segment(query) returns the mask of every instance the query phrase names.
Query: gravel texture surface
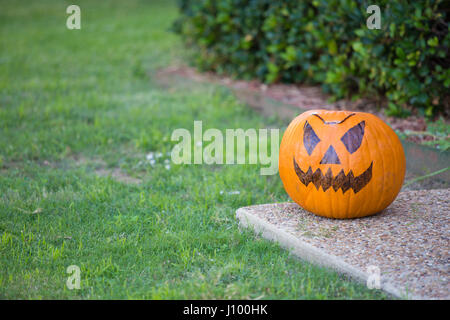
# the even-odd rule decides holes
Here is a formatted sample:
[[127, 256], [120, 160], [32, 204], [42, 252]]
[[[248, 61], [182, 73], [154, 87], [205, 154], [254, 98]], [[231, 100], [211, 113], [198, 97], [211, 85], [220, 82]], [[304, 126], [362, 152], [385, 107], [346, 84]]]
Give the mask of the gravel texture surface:
[[402, 292], [408, 292], [414, 296], [429, 299], [450, 299], [449, 271], [450, 217], [450, 189], [440, 189], [436, 190], [417, 190], [401, 192], [395, 201], [383, 212], [369, 217], [347, 220], [336, 220], [317, 216], [304, 210], [294, 203], [287, 203], [256, 205], [245, 208], [248, 212], [307, 243], [324, 251], [365, 272], [370, 265], [380, 267], [382, 282], [387, 281]]

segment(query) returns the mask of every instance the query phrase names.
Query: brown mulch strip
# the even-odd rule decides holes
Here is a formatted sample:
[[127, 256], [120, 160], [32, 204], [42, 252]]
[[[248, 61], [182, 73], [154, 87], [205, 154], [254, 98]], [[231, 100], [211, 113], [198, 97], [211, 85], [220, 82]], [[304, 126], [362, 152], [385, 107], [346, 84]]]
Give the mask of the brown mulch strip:
[[341, 100], [334, 102], [330, 102], [328, 96], [322, 92], [319, 86], [312, 86], [288, 84], [275, 84], [267, 85], [255, 80], [249, 81], [241, 80], [237, 80], [224, 76], [219, 76], [215, 73], [209, 72], [200, 73], [193, 68], [185, 66], [175, 66], [159, 70], [156, 75], [156, 80], [163, 84], [169, 85], [172, 79], [177, 77], [192, 80], [198, 82], [212, 82], [221, 84], [230, 88], [242, 99], [253, 107], [260, 108], [261, 98], [249, 98], [252, 94], [273, 100], [277, 102], [304, 110], [318, 109], [343, 110], [350, 110], [368, 112], [376, 115], [384, 121], [390, 124], [392, 128], [401, 132], [409, 131], [416, 132], [422, 132], [423, 134], [408, 136], [408, 140], [418, 143], [426, 141], [433, 141], [435, 137], [424, 133], [427, 128], [424, 118], [416, 115], [413, 115], [406, 118], [396, 118], [386, 116], [379, 106], [385, 104], [387, 101], [373, 100], [367, 98], [354, 101], [346, 100]]

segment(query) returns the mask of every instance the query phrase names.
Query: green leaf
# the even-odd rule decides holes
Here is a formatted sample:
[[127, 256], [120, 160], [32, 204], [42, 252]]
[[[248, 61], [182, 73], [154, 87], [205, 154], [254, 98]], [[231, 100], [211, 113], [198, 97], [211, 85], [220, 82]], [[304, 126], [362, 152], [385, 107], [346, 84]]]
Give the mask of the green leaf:
[[328, 49], [330, 54], [333, 55], [337, 54], [337, 45], [335, 40], [331, 40], [328, 44]]
[[390, 32], [390, 36], [392, 37], [396, 36], [395, 35], [396, 26], [395, 23], [391, 23], [389, 27]]
[[364, 48], [362, 43], [360, 42], [354, 42], [352, 46], [353, 50], [360, 53], [361, 52], [363, 52]]
[[439, 42], [438, 38], [435, 35], [435, 37], [428, 39], [427, 43], [430, 47], [434, 47], [438, 46]]

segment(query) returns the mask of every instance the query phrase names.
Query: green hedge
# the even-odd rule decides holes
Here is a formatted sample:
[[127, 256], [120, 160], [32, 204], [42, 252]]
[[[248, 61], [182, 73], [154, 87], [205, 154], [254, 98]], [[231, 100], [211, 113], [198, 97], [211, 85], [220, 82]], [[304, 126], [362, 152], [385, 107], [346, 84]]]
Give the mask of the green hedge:
[[299, 1], [287, 0], [179, 0], [181, 14], [174, 26], [175, 31], [182, 35], [188, 45], [195, 49], [195, 63], [201, 70], [211, 70], [244, 79], [257, 78], [268, 83], [277, 82], [322, 84], [324, 90], [336, 98], [370, 96], [387, 97], [389, 114], [400, 116], [405, 114], [405, 106], [413, 106], [429, 117], [436, 112], [450, 108], [450, 56], [448, 50], [450, 42], [449, 26], [447, 21], [450, 16], [449, 1], [433, 0], [419, 1], [409, 4], [405, 1], [375, 1], [381, 7], [381, 30], [369, 30], [365, 24], [369, 15], [365, 9], [374, 2], [362, 1], [332, 0]]

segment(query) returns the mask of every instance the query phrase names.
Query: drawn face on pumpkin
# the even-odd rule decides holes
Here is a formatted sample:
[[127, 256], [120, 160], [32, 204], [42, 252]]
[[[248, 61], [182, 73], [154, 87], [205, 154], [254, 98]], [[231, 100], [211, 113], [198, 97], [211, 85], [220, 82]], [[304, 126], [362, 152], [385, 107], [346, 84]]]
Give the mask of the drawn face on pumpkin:
[[[353, 174], [352, 168], [346, 173], [343, 168], [339, 172], [336, 176], [333, 176], [332, 168], [329, 166], [325, 174], [320, 167], [313, 172], [311, 165], [305, 173], [299, 166], [293, 156], [293, 163], [296, 174], [302, 183], [306, 186], [312, 182], [318, 191], [321, 186], [324, 192], [331, 187], [336, 191], [339, 189], [344, 193], [351, 189], [356, 193], [366, 186], [372, 178], [372, 174], [373, 160], [364, 172], [357, 176]], [[340, 140], [349, 154], [355, 153], [361, 146], [364, 137], [365, 121], [363, 120], [346, 131], [340, 138]], [[322, 141], [314, 130], [310, 123], [306, 119], [303, 130], [303, 144], [305, 149], [310, 157], [314, 150]], [[328, 146], [320, 161], [320, 165], [334, 165], [341, 166], [341, 159], [335, 150], [342, 146], [332, 146], [336, 143], [332, 138], [330, 144], [330, 136], [326, 136]], [[325, 126], [333, 126], [344, 125], [346, 120], [355, 115], [355, 113], [350, 114], [342, 120], [338, 121], [325, 121], [319, 114], [315, 113], [313, 115], [322, 121]], [[335, 134], [331, 137], [336, 138]]]
[[285, 188], [290, 197], [305, 209], [319, 215], [336, 218], [348, 218], [365, 216], [381, 211], [395, 199], [403, 182], [405, 170], [405, 158], [401, 143], [394, 131], [375, 115], [360, 112], [317, 110], [312, 110], [302, 114], [292, 121], [284, 134], [280, 147], [279, 162], [279, 172]]

